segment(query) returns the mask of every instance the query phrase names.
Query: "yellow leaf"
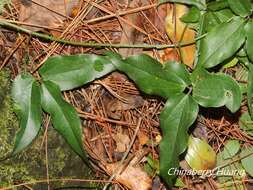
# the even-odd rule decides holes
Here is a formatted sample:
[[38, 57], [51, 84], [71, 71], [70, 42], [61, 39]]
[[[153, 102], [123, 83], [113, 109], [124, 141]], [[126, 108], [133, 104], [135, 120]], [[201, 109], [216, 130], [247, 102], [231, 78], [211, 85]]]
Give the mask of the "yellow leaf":
[[[169, 11], [167, 17], [166, 15], [165, 25], [166, 31], [169, 37], [173, 42], [174, 43], [183, 42], [181, 43], [186, 43], [193, 42], [195, 38], [195, 32], [186, 25], [185, 23], [181, 22], [180, 17], [181, 17], [188, 12], [188, 10], [187, 6], [179, 4], [176, 4], [173, 12], [173, 8]], [[181, 58], [184, 64], [189, 65], [187, 66], [192, 67], [194, 61], [196, 48], [195, 44], [192, 45], [180, 48], [180, 52]], [[175, 20], [174, 18], [175, 15]]]
[[216, 163], [216, 154], [210, 145], [206, 142], [200, 139], [190, 136], [188, 144], [188, 148], [187, 153], [185, 159], [191, 168], [197, 170], [203, 170], [212, 169], [215, 167]]

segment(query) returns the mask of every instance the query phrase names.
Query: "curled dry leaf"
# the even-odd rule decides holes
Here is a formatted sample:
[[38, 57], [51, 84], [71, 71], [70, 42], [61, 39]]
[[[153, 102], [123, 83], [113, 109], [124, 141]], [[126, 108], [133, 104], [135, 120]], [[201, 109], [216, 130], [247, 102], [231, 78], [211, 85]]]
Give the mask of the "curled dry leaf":
[[[188, 8], [184, 5], [176, 4], [175, 7], [174, 11], [169, 11], [167, 16], [166, 19], [165, 28], [166, 26], [166, 31], [169, 37], [173, 42], [174, 43], [182, 42], [183, 43], [188, 43], [194, 41], [195, 36], [195, 32], [191, 29], [184, 23], [180, 20], [180, 16], [181, 17], [188, 12]], [[194, 61], [195, 53], [195, 49], [196, 49], [195, 45], [196, 44], [180, 48], [180, 56], [183, 63], [191, 67], [192, 67]], [[174, 55], [176, 53], [172, 51], [173, 52], [169, 52], [169, 59], [171, 56], [170, 54]]]
[[[41, 1], [35, 0], [32, 1], [28, 0], [22, 0], [19, 15], [19, 21], [21, 21], [29, 24], [30, 25], [52, 27], [57, 27], [61, 25], [64, 19], [68, 18], [67, 17], [72, 15], [72, 11], [78, 6], [79, 2], [79, 0], [39, 0]], [[42, 29], [38, 27], [36, 27], [26, 26], [26, 28], [27, 28], [33, 31], [38, 31]]]
[[[152, 181], [145, 171], [143, 171], [140, 167], [136, 167], [129, 165], [124, 169], [124, 171], [119, 174], [115, 176], [115, 180], [121, 184], [125, 186], [131, 190], [150, 190], [152, 185]], [[109, 174], [117, 173], [118, 165], [118, 163], [113, 163], [115, 164], [108, 164], [106, 167], [107, 170]]]

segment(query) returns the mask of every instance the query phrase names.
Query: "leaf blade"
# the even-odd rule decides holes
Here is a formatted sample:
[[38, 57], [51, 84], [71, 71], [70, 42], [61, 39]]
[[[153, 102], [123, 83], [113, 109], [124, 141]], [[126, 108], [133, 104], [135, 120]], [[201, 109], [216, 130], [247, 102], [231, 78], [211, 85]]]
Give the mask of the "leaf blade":
[[225, 60], [229, 58], [241, 47], [245, 40], [245, 36], [243, 27], [245, 23], [243, 19], [239, 18], [235, 18], [230, 21], [231, 22], [223, 23], [222, 23], [213, 28], [210, 32], [208, 32], [206, 36], [202, 41], [201, 39], [200, 48], [200, 56], [198, 62], [199, 65], [204, 65], [204, 67], [209, 68], [213, 67], [219, 64]]
[[245, 25], [246, 39], [246, 50], [247, 54], [251, 61], [253, 61], [253, 50], [252, 46], [253, 42], [253, 36], [252, 32], [253, 28], [253, 22], [251, 21], [250, 21]]
[[240, 144], [238, 140], [230, 140], [225, 144], [223, 152], [223, 159], [226, 159], [224, 160], [231, 158], [235, 155], [237, 154], [240, 149]]
[[198, 79], [193, 86], [193, 97], [197, 103], [204, 107], [220, 107], [225, 105], [231, 112], [233, 112], [237, 111], [240, 107], [242, 97], [239, 85], [238, 85], [234, 79], [227, 75], [223, 74], [211, 74], [206, 73], [206, 75], [199, 78]]
[[250, 15], [251, 14], [252, 6], [250, 0], [227, 0], [228, 3], [232, 11], [236, 14], [242, 17], [245, 17]]
[[141, 54], [142, 55], [133, 56], [128, 58], [124, 60], [119, 60], [121, 59], [115, 57], [115, 55], [110, 55], [116, 67], [121, 71], [127, 74], [129, 78], [131, 78], [142, 91], [148, 94], [153, 95], [157, 95], [161, 96], [165, 98], [170, 97], [170, 95], [181, 92], [189, 85], [191, 85], [190, 76], [184, 65], [174, 62], [169, 62], [164, 64], [166, 65], [161, 65], [158, 61], [147, 55]]
[[100, 56], [92, 54], [88, 55], [89, 54], [78, 54], [80, 55], [61, 56], [57, 56], [51, 57], [44, 63], [43, 67], [40, 68], [39, 72], [43, 79], [52, 81], [60, 86], [61, 90], [69, 90], [81, 86], [105, 75], [113, 71], [114, 67], [108, 59], [104, 56]]
[[249, 69], [248, 78], [247, 93], [247, 100], [248, 108], [251, 119], [253, 119], [252, 103], [253, 89], [253, 65], [251, 63], [248, 65]]
[[187, 146], [188, 138], [188, 129], [196, 119], [198, 112], [198, 107], [197, 103], [193, 100], [191, 96], [184, 94], [178, 94], [172, 97], [167, 101], [165, 106], [161, 114], [160, 119], [160, 125], [162, 130], [163, 136], [162, 140], [160, 143], [160, 174], [166, 183], [170, 186], [172, 186], [177, 176], [172, 175], [168, 175], [168, 171], [172, 168], [176, 168], [179, 167], [179, 155], [184, 152]]
[[253, 147], [251, 146], [252, 147], [248, 147], [242, 150], [241, 151], [240, 156], [242, 159], [241, 161], [242, 165], [247, 173], [251, 176], [253, 176], [253, 170], [252, 166], [253, 160]]
[[42, 106], [45, 111], [50, 114], [53, 125], [56, 130], [60, 133], [75, 152], [85, 161], [87, 161], [87, 158], [83, 148], [82, 139], [81, 124], [80, 119], [77, 114], [74, 108], [62, 98], [59, 86], [50, 81], [44, 81], [42, 84]]
[[20, 119], [20, 130], [17, 132], [14, 147], [12, 154], [16, 154], [20, 152], [33, 142], [34, 138], [35, 139], [39, 132], [41, 127], [41, 115], [42, 113], [40, 100], [41, 98], [39, 87], [34, 78], [29, 74], [21, 74], [16, 77], [13, 84], [12, 91], [12, 97], [16, 105], [18, 106], [19, 110], [15, 110]]
[[185, 159], [191, 168], [195, 170], [204, 170], [213, 169], [216, 163], [216, 154], [210, 145], [205, 141], [201, 139], [196, 138], [192, 136], [190, 136], [188, 143], [188, 147], [186, 157], [185, 155]]

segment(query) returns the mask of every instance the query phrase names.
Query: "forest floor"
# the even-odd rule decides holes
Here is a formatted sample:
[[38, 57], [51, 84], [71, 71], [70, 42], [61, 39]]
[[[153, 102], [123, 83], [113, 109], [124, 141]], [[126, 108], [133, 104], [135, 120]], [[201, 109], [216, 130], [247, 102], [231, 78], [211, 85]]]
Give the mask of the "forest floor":
[[[79, 45], [71, 45], [57, 42], [53, 39], [49, 40], [37, 35], [42, 33], [69, 41], [82, 42], [92, 42], [102, 44], [137, 44], [166, 45], [174, 43], [167, 36], [165, 28], [165, 16], [174, 10], [173, 5], [166, 4], [156, 8], [156, 0], [87, 0], [81, 1], [75, 0], [69, 1], [57, 0], [53, 2], [49, 0], [36, 1], [32, 0], [14, 0], [3, 8], [0, 19], [17, 27], [6, 26], [0, 28], [0, 69], [9, 72], [11, 81], [20, 73], [26, 71], [38, 77], [38, 70], [50, 56], [61, 55], [88, 54], [102, 54], [108, 50], [118, 52], [124, 57], [142, 53], [146, 53], [162, 61], [180, 59], [175, 50], [168, 48], [163, 50], [136, 48], [118, 48], [114, 47], [96, 48]], [[71, 169], [63, 174], [54, 177], [60, 179], [69, 179], [69, 183], [77, 189], [86, 188], [80, 187], [91, 182], [98, 185], [102, 188], [109, 182], [113, 184], [111, 189], [134, 189], [143, 190], [150, 189], [154, 190], [165, 189], [164, 185], [158, 176], [159, 150], [159, 143], [162, 137], [159, 125], [159, 116], [164, 104], [163, 99], [141, 93], [131, 80], [121, 73], [113, 72], [105, 77], [82, 87], [64, 93], [64, 98], [75, 107], [82, 121], [84, 141], [84, 146], [92, 162], [93, 171], [84, 179], [81, 173], [77, 175], [79, 179], [70, 179], [74, 175], [68, 176], [68, 172], [76, 174]], [[243, 105], [241, 110], [233, 115], [224, 108], [218, 109], [201, 109], [201, 114], [190, 131], [194, 136], [206, 140], [217, 154], [222, 151], [228, 140], [239, 140], [242, 146], [253, 145], [253, 137], [240, 128], [239, 123], [240, 114], [245, 112], [247, 108]], [[214, 177], [201, 178], [194, 176], [180, 176], [180, 181], [174, 189], [194, 189], [198, 190], [207, 189], [213, 190], [217, 188], [219, 182]], [[43, 130], [40, 135], [40, 155], [44, 158], [50, 154], [50, 138], [45, 140], [50, 127], [49, 118], [45, 114]], [[51, 161], [47, 161], [42, 163], [44, 177], [36, 180], [42, 180], [44, 184], [43, 188], [51, 189], [55, 188], [54, 182], [49, 175]], [[34, 184], [24, 180], [19, 179], [11, 184], [5, 184], [5, 187], [13, 185], [20, 185], [19, 189], [35, 189]], [[238, 179], [228, 179], [232, 184], [232, 189], [252, 189], [253, 187], [247, 184], [248, 178], [244, 177], [239, 185], [232, 183]], [[113, 171], [120, 163], [124, 167], [119, 175]], [[234, 69], [226, 69], [226, 72], [234, 73]], [[183, 168], [186, 164], [184, 160], [180, 163]], [[28, 34], [25, 30], [36, 32]], [[21, 27], [24, 32], [19, 32]], [[78, 182], [79, 187], [75, 186]]]

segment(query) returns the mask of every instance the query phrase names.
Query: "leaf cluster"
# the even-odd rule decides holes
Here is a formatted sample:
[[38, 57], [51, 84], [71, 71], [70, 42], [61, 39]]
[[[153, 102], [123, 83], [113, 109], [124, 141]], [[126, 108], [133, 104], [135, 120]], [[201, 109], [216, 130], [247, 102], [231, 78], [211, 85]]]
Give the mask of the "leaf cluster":
[[237, 81], [230, 76], [221, 72], [213, 72], [222, 66], [227, 64], [231, 59], [236, 58], [248, 69], [247, 99], [251, 116], [252, 116], [251, 100], [253, 91], [253, 68], [252, 64], [253, 58], [253, 36], [251, 32], [253, 28], [253, 23], [250, 17], [252, 13], [252, 3], [248, 0], [224, 0], [207, 2], [203, 0], [161, 0], [160, 3], [170, 2], [181, 3], [191, 6], [190, 12], [181, 19], [186, 23], [196, 23], [198, 36], [206, 36], [197, 42], [198, 52], [195, 59], [195, 67], [191, 73], [183, 64], [175, 62], [169, 62], [162, 64], [150, 56], [142, 54], [129, 57], [124, 59], [118, 54], [109, 51], [104, 55], [91, 55], [57, 56], [49, 58], [39, 71], [42, 80], [40, 85], [30, 74], [20, 74], [15, 80], [13, 86], [13, 98], [17, 105], [17, 114], [20, 118], [20, 129], [17, 135], [13, 154], [18, 153], [30, 144], [40, 131], [42, 110], [49, 114], [54, 127], [66, 140], [75, 152], [87, 162], [87, 156], [83, 148], [80, 120], [74, 108], [62, 98], [61, 91], [70, 90], [82, 86], [115, 70], [121, 71], [134, 81], [141, 91], [147, 94], [163, 97], [167, 102], [160, 116], [160, 124], [163, 136], [160, 146], [160, 156], [159, 173], [168, 186], [173, 186], [177, 176], [168, 175], [168, 169], [179, 167], [179, 156], [186, 151], [189, 136], [188, 130], [198, 116], [199, 106], [206, 107], [219, 107], [224, 106], [234, 113], [240, 108], [242, 97], [242, 92]]

